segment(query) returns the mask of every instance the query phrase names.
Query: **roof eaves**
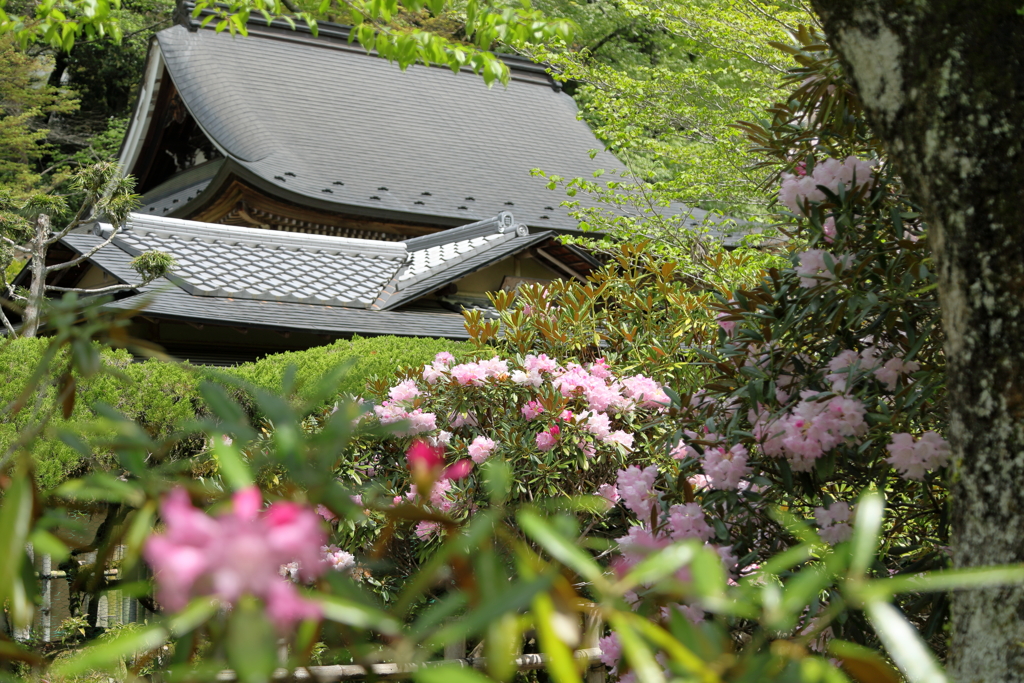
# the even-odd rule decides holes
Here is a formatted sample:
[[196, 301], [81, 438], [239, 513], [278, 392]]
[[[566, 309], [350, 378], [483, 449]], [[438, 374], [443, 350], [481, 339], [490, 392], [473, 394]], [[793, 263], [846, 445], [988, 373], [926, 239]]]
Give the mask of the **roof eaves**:
[[554, 233], [550, 230], [509, 239], [494, 247], [475, 254], [448, 268], [444, 268], [421, 280], [411, 287], [388, 293], [388, 298], [384, 300], [379, 299], [371, 308], [376, 310], [389, 311], [402, 304], [429, 293], [504, 259], [526, 250], [550, 238]]

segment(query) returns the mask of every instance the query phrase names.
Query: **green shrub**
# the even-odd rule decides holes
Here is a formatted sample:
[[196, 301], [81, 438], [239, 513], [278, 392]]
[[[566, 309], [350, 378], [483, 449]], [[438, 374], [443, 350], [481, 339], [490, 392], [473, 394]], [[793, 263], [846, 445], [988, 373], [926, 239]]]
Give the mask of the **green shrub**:
[[[400, 367], [421, 365], [432, 360], [435, 354], [444, 350], [467, 352], [474, 348], [470, 343], [428, 338], [388, 337], [348, 339], [308, 350], [278, 354], [232, 368], [215, 369], [150, 360], [136, 364], [126, 350], [101, 349], [104, 364], [111, 370], [87, 379], [77, 378], [76, 404], [68, 419], [58, 419], [32, 447], [41, 486], [52, 487], [73, 475], [108, 462], [109, 453], [95, 452], [91, 463], [57, 437], [57, 429], [72, 432], [91, 444], [106, 436], [93, 408], [100, 402], [111, 405], [156, 438], [166, 437], [183, 423], [207, 412], [198, 389], [202, 381], [228, 375], [271, 391], [280, 391], [286, 368], [296, 366], [294, 390], [301, 398], [309, 395], [319, 378], [347, 360], [353, 365], [338, 387], [338, 393], [362, 394], [367, 380], [376, 376], [391, 378]], [[66, 355], [58, 356], [49, 375], [23, 410], [14, 415], [8, 407], [18, 396], [41, 359], [49, 339], [12, 339], [0, 345], [0, 370], [5, 380], [0, 386], [0, 453], [4, 452], [31, 421], [38, 408], [47, 413], [58, 394], [57, 379], [66, 364]], [[189, 457], [202, 448], [203, 440], [186, 440], [174, 457]], [[244, 395], [238, 396], [246, 405], [255, 405]]]
[[459, 355], [471, 353], [478, 348], [468, 342], [454, 342], [446, 339], [398, 337], [388, 336], [365, 338], [356, 336], [349, 340], [340, 340], [326, 346], [300, 351], [270, 355], [258, 361], [227, 369], [226, 373], [269, 391], [281, 392], [285, 370], [293, 364], [296, 368], [296, 391], [300, 398], [307, 398], [320, 378], [343, 362], [350, 360], [353, 364], [337, 389], [339, 394], [362, 394], [368, 380], [374, 377], [382, 377], [390, 381], [400, 367], [419, 367], [433, 360], [434, 356], [441, 351], [449, 351]]

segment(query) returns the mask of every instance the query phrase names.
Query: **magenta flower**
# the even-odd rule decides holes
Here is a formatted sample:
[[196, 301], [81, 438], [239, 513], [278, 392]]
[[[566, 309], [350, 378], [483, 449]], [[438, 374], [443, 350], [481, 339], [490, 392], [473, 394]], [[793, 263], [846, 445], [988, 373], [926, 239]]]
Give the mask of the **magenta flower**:
[[409, 469], [415, 472], [420, 471], [434, 471], [444, 466], [444, 450], [443, 446], [434, 446], [425, 441], [417, 440], [412, 444], [407, 452], [407, 460]]
[[443, 479], [454, 480], [462, 479], [469, 475], [474, 465], [472, 461], [468, 459], [463, 459], [445, 468], [442, 475]]
[[252, 487], [234, 494], [232, 512], [214, 518], [193, 507], [185, 489], [175, 489], [164, 500], [160, 510], [167, 530], [149, 538], [143, 550], [144, 557], [154, 570], [159, 601], [170, 610], [181, 610], [193, 597], [214, 596], [227, 605], [233, 605], [244, 595], [253, 595], [263, 601], [270, 616], [284, 629], [290, 628], [297, 620], [320, 617], [319, 605], [301, 597], [294, 585], [280, 575], [280, 567], [297, 562], [299, 577], [308, 581], [320, 575], [324, 569], [319, 549], [326, 541], [321, 519], [312, 509], [290, 502], [276, 503], [262, 511], [262, 496], [257, 488]]

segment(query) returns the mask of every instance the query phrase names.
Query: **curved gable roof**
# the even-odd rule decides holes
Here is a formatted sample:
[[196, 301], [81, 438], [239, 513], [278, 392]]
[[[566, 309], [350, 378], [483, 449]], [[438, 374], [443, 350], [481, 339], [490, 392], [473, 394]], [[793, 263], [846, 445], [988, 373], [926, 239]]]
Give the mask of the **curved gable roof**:
[[589, 152], [603, 147], [578, 115], [572, 98], [552, 87], [546, 77], [535, 73], [513, 78], [507, 87], [487, 88], [477, 75], [415, 65], [406, 71], [355, 46], [276, 29], [252, 29], [246, 38], [176, 26], [160, 32], [157, 38], [164, 63], [187, 108], [210, 139], [229, 157], [254, 175], [291, 196], [302, 196], [352, 212], [354, 206], [374, 215], [419, 216], [467, 221], [511, 210], [525, 223], [542, 228], [575, 229], [576, 223], [559, 204], [563, 195], [547, 190], [543, 179], [529, 175], [534, 167], [566, 177], [588, 176], [597, 169], [621, 169], [617, 159], [602, 150], [592, 159]]

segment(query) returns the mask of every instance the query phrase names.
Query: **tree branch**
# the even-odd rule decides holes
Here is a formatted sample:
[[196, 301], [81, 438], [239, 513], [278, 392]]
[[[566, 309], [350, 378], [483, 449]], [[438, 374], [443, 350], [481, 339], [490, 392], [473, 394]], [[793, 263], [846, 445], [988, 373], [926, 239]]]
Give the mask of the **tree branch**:
[[47, 285], [46, 289], [50, 291], [69, 292], [73, 292], [91, 294], [102, 294], [111, 292], [132, 290], [144, 285], [144, 283], [137, 285], [128, 284], [114, 285], [96, 289], [82, 288], [69, 288]]
[[4, 236], [0, 235], [0, 242], [1, 242], [23, 253], [27, 254], [31, 254], [31, 250], [18, 244], [12, 240]]
[[104, 247], [109, 245], [119, 232], [121, 228], [116, 226], [109, 237], [102, 243], [92, 248], [78, 257], [67, 262], [46, 267], [44, 271], [47, 274], [75, 266], [89, 259]]

